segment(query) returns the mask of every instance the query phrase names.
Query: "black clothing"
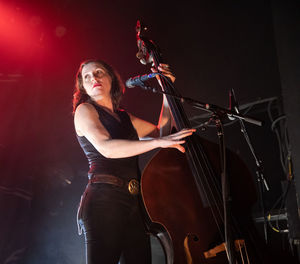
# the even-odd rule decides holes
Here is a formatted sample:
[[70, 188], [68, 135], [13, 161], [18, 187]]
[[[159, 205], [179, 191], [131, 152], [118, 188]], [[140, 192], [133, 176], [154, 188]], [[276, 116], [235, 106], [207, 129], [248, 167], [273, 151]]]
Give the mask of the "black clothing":
[[[88, 159], [90, 168], [89, 173], [89, 177], [93, 174], [107, 174], [117, 176], [126, 180], [129, 180], [133, 178], [139, 179], [138, 156], [124, 158], [112, 159], [106, 158], [98, 152], [92, 144], [83, 136], [77, 136], [79, 142]], [[103, 125], [109, 133], [112, 139], [121, 139], [138, 140], [138, 135], [131, 122], [129, 115], [125, 111], [119, 110], [116, 113], [118, 114], [120, 121], [118, 120], [101, 107], [93, 103], [93, 105], [97, 111], [99, 115], [99, 119]]]
[[151, 264], [151, 252], [149, 236], [146, 234], [143, 221], [140, 212], [140, 208], [138, 202], [138, 197], [130, 194], [125, 190], [112, 185], [92, 183], [88, 185], [82, 199], [80, 218], [80, 222], [85, 236], [86, 250], [86, 264], [117, 264], [121, 256], [125, 264]]
[[[150, 241], [149, 237], [146, 233], [141, 214], [139, 201], [140, 197], [131, 195], [126, 189], [111, 184], [95, 183], [89, 183], [82, 197], [78, 211], [78, 220], [80, 227], [84, 232], [86, 245], [86, 256], [87, 264], [117, 264], [120, 258], [127, 264], [151, 264], [151, 256]], [[84, 137], [76, 136], [88, 159], [90, 167], [89, 174], [89, 179], [95, 174], [106, 174], [116, 176], [125, 180], [136, 179], [140, 178], [137, 156], [128, 158], [112, 159], [106, 158], [98, 152], [90, 142]], [[131, 122], [129, 115], [124, 111], [117, 111], [120, 121], [114, 117], [101, 107], [92, 102], [99, 115], [99, 119], [102, 123], [109, 133], [112, 139], [123, 139], [138, 140], [138, 136]]]

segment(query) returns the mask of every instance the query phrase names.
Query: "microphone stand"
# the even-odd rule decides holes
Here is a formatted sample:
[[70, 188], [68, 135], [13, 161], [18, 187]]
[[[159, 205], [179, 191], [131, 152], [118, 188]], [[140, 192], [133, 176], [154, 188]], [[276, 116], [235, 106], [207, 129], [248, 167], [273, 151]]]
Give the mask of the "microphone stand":
[[[267, 190], [269, 189], [266, 181], [263, 176], [260, 164], [255, 154], [254, 150], [252, 146], [243, 121], [260, 126], [262, 126], [262, 122], [249, 117], [243, 116], [237, 111], [237, 107], [233, 112], [231, 109], [227, 109], [211, 104], [205, 103], [186, 97], [184, 97], [168, 93], [164, 91], [157, 90], [156, 88], [149, 87], [144, 84], [141, 84], [140, 87], [146, 90], [150, 90], [155, 93], [165, 94], [166, 95], [171, 96], [179, 100], [183, 103], [185, 102], [198, 109], [200, 109], [211, 113], [212, 115], [211, 119], [215, 121], [217, 130], [217, 134], [219, 139], [220, 157], [222, 171], [221, 176], [222, 193], [224, 214], [224, 234], [226, 251], [229, 263], [232, 264], [236, 263], [236, 257], [234, 253], [234, 242], [232, 238], [232, 230], [230, 229], [231, 219], [231, 200], [227, 177], [226, 168], [226, 151], [224, 137], [224, 132], [223, 127], [222, 120], [227, 117], [232, 120], [233, 119], [238, 118], [240, 122], [242, 129], [241, 129], [244, 136], [255, 159], [258, 168], [257, 173], [259, 183], [263, 182]], [[261, 207], [263, 211], [263, 215], [265, 215], [263, 201], [261, 198]], [[259, 191], [262, 199], [262, 187], [260, 183]], [[266, 223], [265, 223], [265, 233], [266, 237]]]
[[[242, 132], [250, 150], [255, 161], [256, 167], [256, 172], [258, 188], [259, 196], [260, 206], [264, 221], [263, 220], [264, 226], [264, 235], [266, 243], [268, 243], [268, 239], [267, 224], [265, 213], [265, 206], [263, 196], [264, 191], [269, 191], [269, 187], [265, 178], [264, 179], [262, 162], [261, 161], [257, 156], [252, 145], [243, 120], [239, 119], [239, 121], [241, 128], [241, 132]], [[234, 107], [235, 111], [239, 113], [238, 107]]]
[[262, 121], [256, 120], [252, 118], [244, 116], [236, 112], [229, 109], [223, 108], [213, 104], [205, 103], [186, 97], [176, 95], [165, 92], [152, 87], [146, 86], [143, 83], [139, 86], [143, 89], [152, 91], [154, 93], [164, 94], [170, 96], [171, 96], [179, 100], [183, 103], [185, 103], [185, 102], [189, 104], [195, 108], [209, 112], [213, 114], [213, 115], [217, 115], [222, 117], [226, 116], [231, 119], [236, 118], [240, 119], [239, 120], [247, 122], [255, 125], [262, 126]]

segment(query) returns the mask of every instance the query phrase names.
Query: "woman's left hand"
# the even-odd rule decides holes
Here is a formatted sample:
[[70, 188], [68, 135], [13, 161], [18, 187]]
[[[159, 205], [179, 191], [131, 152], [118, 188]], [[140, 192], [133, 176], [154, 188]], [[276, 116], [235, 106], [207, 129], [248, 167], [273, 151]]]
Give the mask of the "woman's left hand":
[[[173, 73], [172, 73], [168, 64], [166, 64], [160, 63], [158, 67], [158, 70], [164, 75], [169, 78], [172, 82], [173, 83], [174, 83], [176, 78], [175, 77]], [[157, 70], [153, 68], [151, 68], [152, 73], [153, 72], [157, 72]], [[156, 77], [160, 84], [159, 76], [158, 74]]]

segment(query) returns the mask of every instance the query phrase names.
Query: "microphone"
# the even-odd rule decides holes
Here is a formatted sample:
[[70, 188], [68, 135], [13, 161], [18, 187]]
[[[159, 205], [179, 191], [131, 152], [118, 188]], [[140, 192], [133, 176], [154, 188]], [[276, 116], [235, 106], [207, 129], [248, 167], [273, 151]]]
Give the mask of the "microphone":
[[149, 74], [139, 75], [128, 79], [125, 83], [126, 87], [128, 88], [132, 88], [136, 86], [144, 86], [144, 82], [148, 80], [149, 79], [153, 78], [160, 73], [151, 73]]

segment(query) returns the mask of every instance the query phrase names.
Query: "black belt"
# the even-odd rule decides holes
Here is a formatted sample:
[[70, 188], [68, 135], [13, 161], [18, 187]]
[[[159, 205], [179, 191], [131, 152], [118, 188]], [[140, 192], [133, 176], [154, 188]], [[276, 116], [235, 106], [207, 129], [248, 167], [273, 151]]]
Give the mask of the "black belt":
[[102, 183], [114, 185], [122, 188], [126, 188], [129, 192], [129, 193], [133, 195], [137, 195], [139, 192], [139, 184], [138, 180], [134, 179], [132, 179], [129, 181], [127, 181], [118, 177], [112, 175], [100, 174], [94, 174], [89, 181], [89, 183]]

